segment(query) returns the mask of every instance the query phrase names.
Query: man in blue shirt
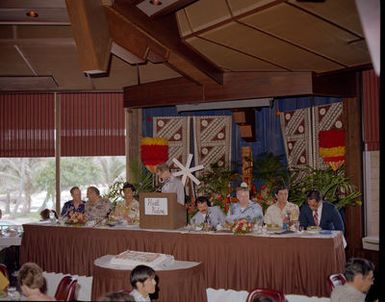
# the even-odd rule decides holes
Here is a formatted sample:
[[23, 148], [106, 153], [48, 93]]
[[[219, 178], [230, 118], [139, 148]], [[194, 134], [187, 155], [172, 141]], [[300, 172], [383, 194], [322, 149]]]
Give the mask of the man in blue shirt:
[[236, 195], [239, 202], [231, 204], [231, 205], [226, 218], [226, 222], [231, 224], [240, 219], [245, 219], [250, 222], [254, 222], [258, 220], [263, 220], [263, 211], [261, 206], [257, 203], [251, 202], [249, 192], [247, 186], [242, 186], [238, 187], [236, 191]]

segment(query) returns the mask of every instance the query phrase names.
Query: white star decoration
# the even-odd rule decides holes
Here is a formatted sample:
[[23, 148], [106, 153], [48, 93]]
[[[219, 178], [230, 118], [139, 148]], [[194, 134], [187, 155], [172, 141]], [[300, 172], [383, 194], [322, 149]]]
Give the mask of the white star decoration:
[[194, 167], [190, 167], [192, 160], [193, 155], [189, 153], [186, 164], [184, 167], [177, 159], [173, 158], [173, 162], [174, 162], [176, 166], [178, 166], [181, 170], [172, 174], [175, 176], [181, 176], [182, 174], [182, 182], [184, 186], [186, 182], [188, 176], [196, 185], [200, 185], [200, 181], [191, 173], [202, 169], [205, 167], [203, 165], [199, 165]]

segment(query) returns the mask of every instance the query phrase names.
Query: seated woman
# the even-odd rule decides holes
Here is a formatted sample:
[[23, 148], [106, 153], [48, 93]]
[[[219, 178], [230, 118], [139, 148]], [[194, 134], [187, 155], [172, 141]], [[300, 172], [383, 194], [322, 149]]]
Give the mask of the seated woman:
[[139, 202], [134, 199], [134, 194], [136, 190], [132, 184], [125, 182], [123, 188], [124, 201], [117, 204], [111, 216], [117, 219], [126, 220], [130, 224], [139, 224]]
[[46, 295], [46, 281], [43, 275], [43, 271], [37, 264], [29, 262], [24, 264], [21, 268], [18, 274], [18, 279], [19, 285], [22, 291], [23, 295], [27, 297], [26, 301], [56, 301], [55, 298]]
[[89, 221], [100, 221], [104, 219], [105, 218], [107, 218], [111, 211], [111, 202], [107, 199], [103, 198], [100, 194], [100, 193], [99, 189], [93, 186], [91, 186], [87, 188], [87, 193], [88, 201], [85, 206], [85, 211], [84, 211], [86, 219]]
[[63, 207], [61, 213], [61, 217], [66, 218], [75, 213], [81, 213], [83, 214], [85, 210], [85, 206], [86, 202], [81, 199], [81, 192], [79, 188], [80, 187], [75, 186], [70, 189], [70, 193], [72, 198], [72, 200], [66, 202]]
[[225, 215], [218, 206], [214, 206], [212, 207], [210, 206], [210, 202], [207, 197], [203, 196], [199, 196], [196, 201], [196, 204], [198, 211], [190, 220], [190, 224], [197, 225], [204, 224], [202, 223], [207, 223], [211, 226], [213, 227], [217, 227], [219, 225], [224, 225], [226, 216]]

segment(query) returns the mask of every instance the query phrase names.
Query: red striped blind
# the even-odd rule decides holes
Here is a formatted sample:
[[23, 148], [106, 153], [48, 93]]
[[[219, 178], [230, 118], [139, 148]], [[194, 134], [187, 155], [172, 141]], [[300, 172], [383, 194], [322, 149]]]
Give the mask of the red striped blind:
[[54, 95], [46, 93], [2, 93], [0, 96], [0, 157], [49, 157], [54, 156], [55, 141], [54, 108]]
[[60, 94], [61, 114], [61, 156], [117, 156], [125, 154], [125, 125], [123, 101], [123, 93], [64, 93]]
[[379, 134], [379, 96], [380, 88], [379, 77], [377, 77], [373, 70], [371, 70], [362, 72], [363, 92], [364, 116], [364, 141], [366, 145], [366, 150], [371, 151], [380, 149]]

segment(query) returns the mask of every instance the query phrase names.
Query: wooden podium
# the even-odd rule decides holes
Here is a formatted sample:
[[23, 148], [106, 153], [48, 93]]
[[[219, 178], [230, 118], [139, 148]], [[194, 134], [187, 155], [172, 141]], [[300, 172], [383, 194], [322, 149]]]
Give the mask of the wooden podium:
[[187, 225], [187, 216], [185, 207], [177, 202], [177, 197], [176, 193], [148, 193], [144, 192], [139, 194], [140, 212], [140, 217], [139, 224], [141, 228], [148, 229], [177, 229]]

